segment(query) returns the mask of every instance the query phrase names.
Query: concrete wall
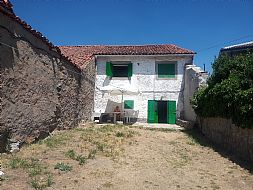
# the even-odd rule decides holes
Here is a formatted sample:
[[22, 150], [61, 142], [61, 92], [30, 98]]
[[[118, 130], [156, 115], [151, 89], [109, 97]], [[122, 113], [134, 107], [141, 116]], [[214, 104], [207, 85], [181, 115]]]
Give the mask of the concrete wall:
[[204, 86], [206, 85], [207, 77], [208, 79], [208, 74], [202, 71], [201, 68], [194, 65], [187, 65], [185, 69], [185, 75], [184, 82], [185, 80], [184, 97], [184, 108], [183, 119], [188, 121], [195, 122], [196, 120], [196, 115], [190, 103], [190, 101], [194, 94], [198, 89], [199, 87]]
[[[172, 56], [98, 56], [96, 61], [97, 65], [96, 85], [95, 94], [95, 99], [94, 112], [102, 113], [106, 111], [111, 111], [116, 104], [113, 104], [114, 102], [119, 104], [121, 101], [121, 95], [116, 96], [112, 96], [99, 90], [101, 87], [109, 85], [118, 86], [128, 86], [133, 89], [136, 89], [140, 92], [136, 95], [124, 95], [124, 100], [134, 100], [135, 105], [134, 110], [138, 111], [138, 116], [139, 120], [146, 122], [147, 118], [147, 110], [148, 100], [175, 100], [177, 103], [177, 117], [181, 116], [183, 109], [183, 96], [184, 80], [183, 80], [185, 64], [192, 64], [192, 56], [176, 56], [170, 55]], [[110, 78], [106, 76], [106, 61], [128, 61], [132, 62], [133, 66], [133, 75], [130, 80], [127, 78]], [[156, 61], [177, 61], [176, 67], [177, 73], [175, 79], [158, 79], [156, 72]]]
[[223, 148], [224, 148], [236, 154], [244, 159], [249, 161], [253, 164], [253, 129], [243, 129], [234, 125], [230, 119], [218, 118], [199, 118], [198, 121], [198, 125], [203, 134], [209, 139]]
[[[27, 141], [30, 142], [37, 138], [43, 137], [56, 128], [67, 128], [76, 126], [79, 121], [90, 118], [93, 105], [94, 81], [95, 69], [93, 63], [82, 71], [65, 59], [62, 58], [59, 53], [50, 49], [41, 39], [37, 38], [19, 24], [8, 17], [0, 13], [0, 41], [12, 47], [0, 44], [1, 90], [1, 116], [0, 131], [8, 131], [8, 137], [21, 142]], [[86, 72], [90, 72], [89, 76]]]

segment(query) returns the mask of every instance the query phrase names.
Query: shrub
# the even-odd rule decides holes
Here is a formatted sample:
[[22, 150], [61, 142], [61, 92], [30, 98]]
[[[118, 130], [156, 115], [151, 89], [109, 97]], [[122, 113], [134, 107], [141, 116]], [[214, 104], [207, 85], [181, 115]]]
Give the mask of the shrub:
[[225, 55], [221, 55], [214, 61], [213, 66], [213, 72], [208, 81], [208, 87], [203, 88], [198, 91], [194, 96], [191, 102], [195, 111], [199, 116], [208, 117], [218, 117], [231, 118], [235, 124], [243, 128], [248, 128], [252, 127], [253, 119], [253, 54], [248, 53], [246, 54], [242, 54], [232, 57]]

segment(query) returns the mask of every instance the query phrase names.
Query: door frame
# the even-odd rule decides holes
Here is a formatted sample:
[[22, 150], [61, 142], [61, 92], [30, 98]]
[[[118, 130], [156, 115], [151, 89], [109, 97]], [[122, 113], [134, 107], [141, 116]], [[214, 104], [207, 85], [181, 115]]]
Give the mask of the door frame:
[[[158, 115], [158, 101], [161, 101], [159, 100], [148, 100], [147, 115], [147, 122], [150, 123], [158, 123], [159, 120]], [[160, 100], [162, 101], [166, 101], [167, 103], [167, 123], [170, 124], [175, 124], [176, 122], [176, 118], [177, 104], [176, 100]]]

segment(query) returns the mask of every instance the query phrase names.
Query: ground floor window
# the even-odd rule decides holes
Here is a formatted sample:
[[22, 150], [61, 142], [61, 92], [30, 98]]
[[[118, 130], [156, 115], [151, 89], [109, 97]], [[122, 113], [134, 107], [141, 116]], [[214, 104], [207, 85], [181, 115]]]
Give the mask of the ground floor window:
[[124, 103], [124, 109], [134, 109], [134, 100], [125, 100]]

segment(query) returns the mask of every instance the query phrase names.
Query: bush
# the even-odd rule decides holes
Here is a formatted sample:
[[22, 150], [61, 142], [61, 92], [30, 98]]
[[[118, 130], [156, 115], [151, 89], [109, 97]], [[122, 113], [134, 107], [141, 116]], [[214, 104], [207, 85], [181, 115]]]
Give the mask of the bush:
[[243, 128], [249, 128], [253, 126], [253, 59], [253, 54], [248, 53], [246, 54], [242, 54], [232, 57], [226, 55], [222, 55], [217, 58], [214, 62], [213, 67], [213, 73], [208, 80], [208, 87], [203, 88], [198, 91], [194, 96], [192, 100], [192, 104], [195, 111], [199, 116], [206, 117], [218, 117], [231, 118], [235, 124]]

